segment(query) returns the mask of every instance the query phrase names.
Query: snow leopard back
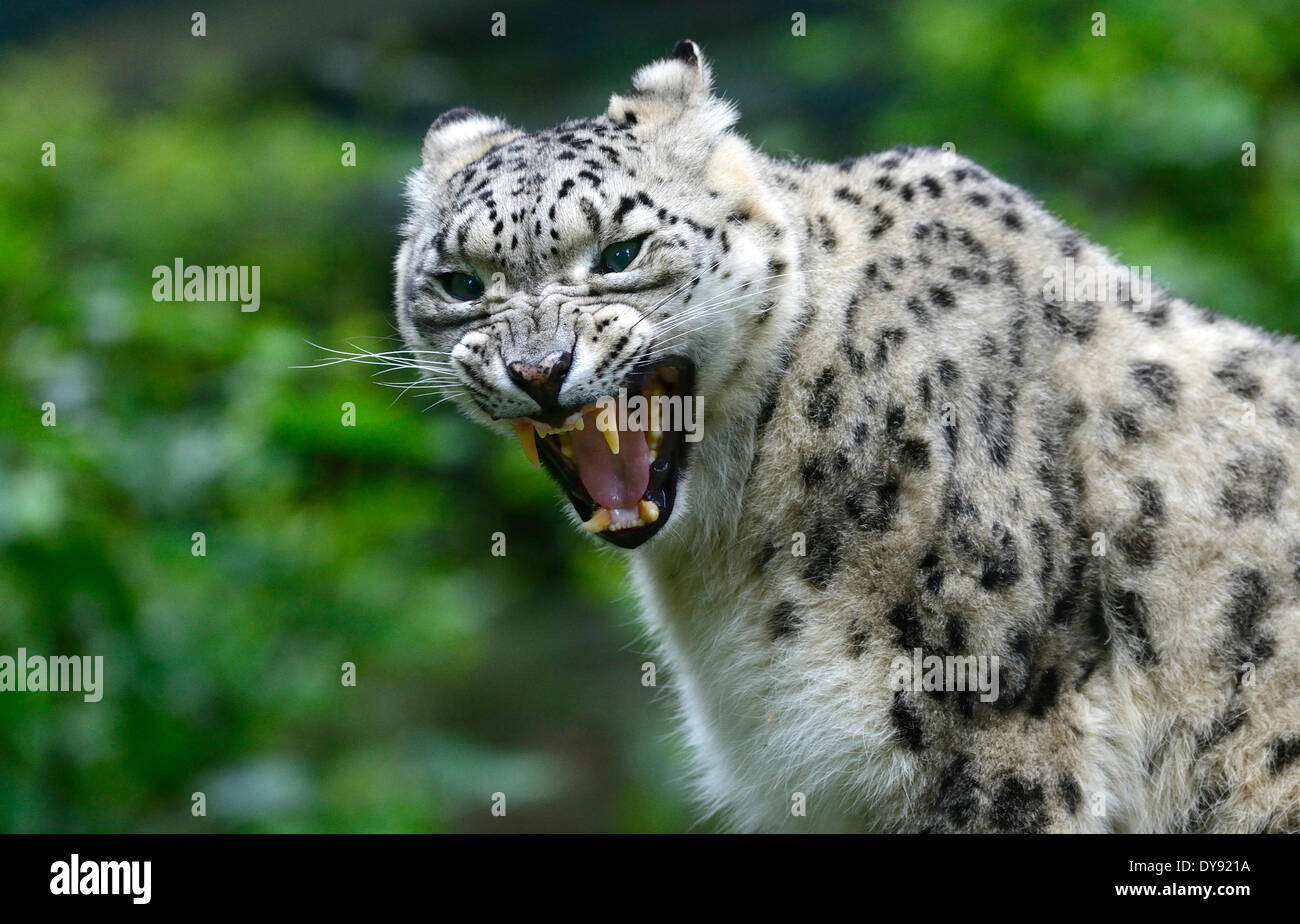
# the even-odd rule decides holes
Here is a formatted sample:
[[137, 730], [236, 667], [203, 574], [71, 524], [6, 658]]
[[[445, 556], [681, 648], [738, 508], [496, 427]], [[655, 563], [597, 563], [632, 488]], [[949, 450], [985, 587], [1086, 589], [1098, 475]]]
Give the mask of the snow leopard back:
[[[668, 614], [663, 621], [690, 673], [733, 678], [726, 693], [709, 696], [688, 685], [700, 749], [734, 750], [705, 788], [743, 827], [801, 827], [788, 808], [796, 790], [835, 827], [941, 830], [1294, 830], [1300, 798], [1300, 495], [1293, 474], [1300, 393], [1300, 355], [1295, 344], [1206, 312], [1161, 292], [1062, 291], [1061, 279], [1104, 279], [1122, 269], [1108, 254], [1053, 218], [1025, 193], [946, 151], [901, 149], [836, 165], [771, 163], [768, 179], [799, 219], [799, 268], [808, 289], [804, 309], [769, 376], [743, 484], [744, 508], [733, 535], [716, 545], [697, 583], [682, 581], [690, 566], [679, 556], [657, 578], [691, 585], [688, 594], [659, 591], [683, 611], [719, 573], [734, 576], [727, 595], [742, 601], [723, 638]], [[915, 653], [999, 659], [1000, 695], [990, 704], [975, 692], [895, 690], [888, 682], [895, 659]], [[767, 782], [745, 778], [757, 766]]]

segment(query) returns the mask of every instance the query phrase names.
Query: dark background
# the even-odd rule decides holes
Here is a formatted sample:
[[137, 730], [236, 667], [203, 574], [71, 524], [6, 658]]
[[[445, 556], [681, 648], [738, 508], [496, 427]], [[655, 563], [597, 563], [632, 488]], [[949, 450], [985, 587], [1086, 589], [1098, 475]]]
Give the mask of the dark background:
[[[0, 14], [0, 653], [103, 655], [106, 695], [93, 705], [74, 694], [0, 693], [0, 829], [12, 831], [695, 831], [668, 689], [641, 686], [641, 664], [650, 657], [618, 555], [596, 549], [568, 528], [549, 483], [519, 453], [446, 409], [374, 385], [365, 367], [294, 368], [323, 358], [315, 347], [393, 349], [390, 298], [402, 176], [416, 164], [423, 131], [440, 110], [467, 104], [531, 128], [600, 111], [636, 68], [691, 36], [713, 61], [719, 91], [741, 104], [743, 131], [768, 154], [835, 159], [899, 144], [956, 145], [1182, 296], [1276, 330], [1300, 331], [1300, 30], [1294, 3], [1134, 2], [1107, 7], [1106, 37], [1091, 35], [1094, 4], [924, 0], [902, 4], [805, 4], [807, 37], [791, 36], [791, 4], [344, 3], [327, 1], [194, 3], [56, 3], [7, 5]], [[261, 266], [262, 308], [152, 301], [153, 266], [185, 263]], [[196, 5], [207, 15], [207, 37], [189, 34]], [[488, 554], [493, 532], [507, 533], [507, 556]], [[357, 687], [340, 685], [342, 662], [357, 664]], [[506, 818], [488, 812], [495, 791], [508, 794]], [[206, 532], [207, 557], [191, 556], [192, 532]], [[207, 817], [190, 815], [193, 792], [207, 793]], [[506, 13], [506, 37], [489, 34], [494, 10]], [[41, 166], [43, 142], [57, 144], [57, 167]], [[1241, 165], [1243, 142], [1257, 145], [1258, 167]], [[44, 402], [57, 404], [57, 427], [40, 425]], [[343, 142], [356, 143], [357, 166], [341, 165]], [[357, 426], [341, 426], [343, 402], [355, 403]]]

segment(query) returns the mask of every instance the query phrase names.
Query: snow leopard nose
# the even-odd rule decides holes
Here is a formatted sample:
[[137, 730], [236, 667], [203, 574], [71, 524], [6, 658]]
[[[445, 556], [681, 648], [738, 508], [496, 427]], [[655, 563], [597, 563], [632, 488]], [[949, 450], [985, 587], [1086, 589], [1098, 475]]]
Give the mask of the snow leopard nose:
[[555, 410], [558, 406], [558, 396], [572, 361], [572, 353], [557, 350], [549, 353], [536, 362], [514, 361], [507, 363], [507, 369], [511, 378], [518, 387], [536, 401], [543, 411]]

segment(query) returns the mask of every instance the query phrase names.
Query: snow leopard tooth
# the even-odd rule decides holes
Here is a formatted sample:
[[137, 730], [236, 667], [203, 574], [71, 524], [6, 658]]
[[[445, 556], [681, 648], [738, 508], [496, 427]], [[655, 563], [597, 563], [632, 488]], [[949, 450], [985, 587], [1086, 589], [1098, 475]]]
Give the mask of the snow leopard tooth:
[[532, 422], [525, 419], [521, 419], [514, 422], [517, 436], [527, 460], [535, 467], [540, 467], [540, 464], [536, 442], [537, 432]]
[[581, 524], [580, 528], [590, 533], [597, 533], [602, 532], [608, 529], [611, 523], [611, 518], [610, 511], [603, 507], [598, 507], [589, 519]]
[[596, 420], [597, 429], [600, 430], [612, 454], [619, 455], [620, 445], [619, 434], [617, 423], [613, 423], [607, 428], [601, 425], [600, 415], [597, 415]]

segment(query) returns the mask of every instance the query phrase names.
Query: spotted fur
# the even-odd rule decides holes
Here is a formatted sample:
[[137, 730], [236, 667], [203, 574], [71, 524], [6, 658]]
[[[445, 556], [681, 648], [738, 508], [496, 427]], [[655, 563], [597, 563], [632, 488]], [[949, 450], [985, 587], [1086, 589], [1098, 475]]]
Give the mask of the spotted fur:
[[[449, 353], [466, 411], [492, 427], [536, 409], [505, 373], [509, 360], [572, 346], [574, 363], [559, 397], [573, 407], [614, 391], [633, 363], [675, 350], [697, 363], [706, 437], [693, 452], [671, 523], [629, 559], [647, 616], [673, 672], [706, 806], [738, 829], [980, 831], [1292, 831], [1300, 829], [1300, 481], [1297, 471], [1300, 347], [1157, 291], [1146, 306], [1109, 292], [1088, 300], [1055, 297], [1043, 285], [1050, 269], [1114, 267], [1112, 256], [1050, 215], [1027, 194], [956, 154], [906, 147], [829, 165], [761, 156], [733, 130], [734, 108], [712, 95], [708, 68], [691, 42], [643, 70], [601, 117], [525, 134], [496, 119], [459, 109], [434, 122], [409, 185], [411, 213], [397, 267], [398, 320], [411, 348]], [[998, 656], [1001, 693], [992, 703], [970, 693], [891, 690], [891, 660], [918, 647], [928, 654]], [[442, 299], [432, 278], [465, 265], [500, 277], [485, 300], [468, 308]], [[591, 271], [602, 245], [648, 233], [636, 270], [616, 279]]]

